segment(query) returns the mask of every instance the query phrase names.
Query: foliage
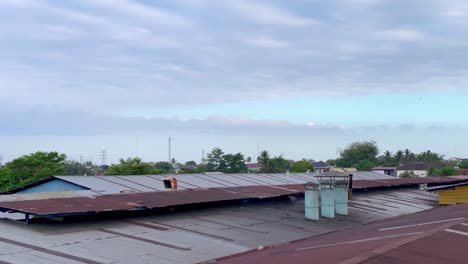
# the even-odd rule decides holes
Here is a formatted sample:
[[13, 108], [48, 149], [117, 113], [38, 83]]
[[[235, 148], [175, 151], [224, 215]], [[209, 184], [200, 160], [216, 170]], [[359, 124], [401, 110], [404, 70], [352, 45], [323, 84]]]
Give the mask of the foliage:
[[165, 173], [170, 173], [174, 171], [174, 168], [172, 164], [166, 161], [159, 161], [154, 164], [155, 168], [161, 172], [159, 173], [167, 174]]
[[207, 154], [206, 163], [206, 171], [210, 172], [221, 171], [225, 168], [223, 168], [224, 164], [223, 159], [224, 152], [219, 148], [214, 148], [211, 152]]
[[247, 172], [247, 167], [245, 164], [246, 161], [243, 154], [239, 153], [233, 154], [231, 153], [225, 154], [222, 149], [218, 148], [214, 148], [211, 152], [207, 154], [207, 157], [203, 165], [204, 166], [199, 166], [199, 171], [215, 172], [232, 173], [236, 173]]
[[90, 161], [89, 161], [82, 163], [75, 161], [70, 160], [66, 161], [64, 165], [65, 169], [65, 174], [68, 175], [88, 175], [86, 176], [102, 175], [105, 170], [105, 168], [98, 166]]
[[378, 157], [376, 165], [393, 167], [406, 162], [431, 162], [443, 160], [443, 155], [437, 154], [439, 153], [431, 152], [430, 150], [422, 152], [418, 154], [413, 153], [410, 149], [406, 148], [408, 149], [403, 150], [399, 150], [392, 156], [390, 151], [385, 151], [382, 155]]
[[136, 157], [135, 158], [121, 159], [119, 160], [120, 164], [112, 164], [109, 169], [104, 173], [107, 175], [139, 175], [158, 174], [162, 171], [156, 167], [155, 164], [150, 163], [142, 162], [140, 158]]
[[459, 168], [462, 169], [468, 169], [468, 162], [464, 161], [466, 162], [460, 162], [458, 165]]
[[362, 160], [364, 161], [359, 162], [356, 167], [358, 169], [356, 170], [363, 171], [372, 171], [372, 169], [374, 166], [375, 165], [371, 162], [367, 160]]
[[244, 154], [238, 153], [236, 154], [227, 154], [223, 155], [223, 166], [221, 171], [225, 173], [238, 173], [247, 172], [247, 167], [245, 163], [245, 159], [243, 155]]
[[290, 170], [290, 165], [288, 161], [281, 156], [271, 158], [268, 152], [268, 151], [263, 150], [260, 154], [258, 160], [260, 164], [260, 168], [259, 172], [264, 173], [285, 173], [289, 168]]
[[55, 175], [61, 175], [65, 174], [65, 163], [66, 155], [55, 152], [46, 152], [38, 151], [38, 152], [20, 157], [12, 161], [6, 165], [7, 171], [6, 169], [3, 173], [7, 174], [8, 188], [14, 188], [48, 177]]
[[444, 155], [441, 155], [437, 153], [433, 152], [432, 152], [429, 150], [426, 151], [416, 155], [416, 159], [417, 161], [430, 162], [443, 160]]
[[14, 186], [13, 183], [14, 182], [12, 177], [11, 174], [11, 170], [6, 167], [0, 167], [0, 191], [7, 191], [7, 190], [15, 188], [20, 186]]
[[265, 150], [264, 150], [262, 151], [261, 151], [259, 156], [257, 159], [260, 166], [259, 172], [264, 173], [271, 172], [272, 170], [269, 152]]
[[347, 146], [340, 154], [340, 158], [336, 160], [336, 165], [342, 167], [356, 167], [361, 162], [366, 161], [372, 163], [372, 164], [376, 162], [377, 158], [376, 158], [379, 152], [377, 145], [375, 141], [362, 141], [360, 142], [354, 142]]
[[428, 170], [428, 176], [454, 176], [459, 174], [458, 170], [453, 166], [449, 165], [445, 165], [437, 169], [433, 167], [430, 167]]
[[304, 159], [299, 161], [298, 161], [293, 164], [291, 168], [291, 171], [297, 173], [301, 173], [309, 171], [313, 171], [314, 169], [311, 163], [311, 162], [308, 161]]
[[413, 171], [405, 171], [404, 173], [400, 174], [400, 176], [398, 177], [403, 178], [415, 178], [417, 177]]

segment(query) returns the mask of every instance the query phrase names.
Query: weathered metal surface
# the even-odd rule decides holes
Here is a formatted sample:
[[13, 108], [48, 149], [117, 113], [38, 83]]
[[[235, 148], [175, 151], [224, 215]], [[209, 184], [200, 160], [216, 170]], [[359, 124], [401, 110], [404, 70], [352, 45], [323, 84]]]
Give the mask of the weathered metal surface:
[[[91, 213], [113, 211], [123, 211], [139, 209], [147, 209], [212, 202], [257, 198], [266, 198], [304, 192], [304, 184], [292, 184], [290, 185], [266, 186], [253, 186], [222, 188], [202, 189], [198, 189], [164, 192], [152, 192], [114, 195], [105, 195], [90, 197], [77, 197], [71, 198], [2, 202], [0, 202], [0, 207], [4, 211], [12, 210], [10, 211], [28, 212], [37, 215], [73, 214], [82, 213]], [[443, 177], [439, 178], [395, 179], [373, 181], [354, 181], [354, 189], [366, 189], [379, 187], [404, 186], [414, 186], [421, 183], [436, 184], [445, 184], [449, 182], [455, 182], [466, 181], [466, 179], [460, 179], [456, 177]], [[325, 200], [326, 205], [331, 205]]]
[[[178, 211], [171, 213], [127, 218], [125, 221], [112, 219], [96, 221], [57, 223], [39, 223], [29, 226], [0, 220], [1, 237], [31, 245], [61, 253], [77, 256], [101, 263], [153, 263], [164, 264], [197, 263], [259, 248], [304, 238], [314, 235], [322, 235], [331, 231], [345, 228], [399, 215], [425, 210], [437, 205], [437, 195], [417, 190], [380, 190], [376, 192], [363, 192], [355, 194], [354, 201], [360, 203], [364, 209], [351, 207], [349, 216], [338, 216], [334, 219], [322, 219], [312, 222], [304, 219], [304, 200], [298, 199], [294, 201], [286, 200], [268, 202], [231, 205], [213, 208], [203, 208], [184, 212]], [[0, 261], [12, 263], [53, 263], [76, 264], [76, 261], [32, 249], [0, 242]], [[180, 250], [158, 245], [152, 241], [161, 242], [190, 250]], [[380, 210], [368, 210], [368, 207], [378, 207]], [[102, 232], [102, 228], [113, 232]]]
[[229, 257], [218, 259], [216, 263], [228, 264], [259, 263], [318, 263], [328, 264], [335, 263], [347, 264], [366, 263], [465, 263], [468, 258], [468, 252], [465, 247], [468, 242], [468, 204], [441, 207], [415, 214], [403, 215], [399, 217], [380, 221], [318, 236], [307, 238], [280, 245], [276, 245], [260, 250], [254, 250]]
[[240, 187], [217, 189], [204, 189], [189, 191], [156, 192], [124, 194], [90, 197], [80, 197], [57, 199], [36, 200], [24, 201], [0, 202], [0, 207], [4, 211], [26, 212], [40, 216], [106, 212], [113, 211], [124, 211], [140, 209], [150, 209], [174, 206], [234, 200], [258, 198], [260, 199], [292, 194], [302, 192], [302, 185], [295, 189], [290, 186], [252, 186], [250, 187]]
[[[31, 188], [37, 188], [51, 181], [58, 181], [50, 185], [52, 187], [57, 186], [55, 189], [51, 188], [46, 188], [48, 192], [60, 191], [60, 185], [68, 183], [75, 184], [74, 188], [79, 189], [89, 189], [102, 194], [115, 194], [124, 191], [140, 192], [163, 191], [167, 191], [162, 181], [166, 177], [172, 177], [176, 178], [181, 189], [200, 188], [217, 188], [261, 185], [268, 186], [273, 185], [296, 184], [303, 184], [310, 181], [315, 181], [314, 176], [319, 175], [316, 173], [290, 173], [289, 175], [284, 173], [268, 174], [226, 174], [218, 173], [216, 174], [189, 174], [155, 175], [115, 176], [56, 176], [53, 178], [48, 178], [19, 189], [13, 190], [8, 193], [15, 193], [21, 191], [35, 191]], [[369, 180], [367, 179], [379, 180], [392, 179], [393, 177], [374, 172], [354, 172], [355, 179], [362, 180]]]

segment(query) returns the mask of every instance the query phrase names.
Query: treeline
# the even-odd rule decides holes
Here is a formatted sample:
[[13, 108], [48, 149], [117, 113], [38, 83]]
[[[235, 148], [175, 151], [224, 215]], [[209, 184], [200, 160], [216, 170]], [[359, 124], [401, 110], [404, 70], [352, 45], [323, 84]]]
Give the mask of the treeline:
[[[89, 161], [83, 162], [68, 160], [66, 155], [55, 152], [38, 152], [20, 157], [0, 167], [0, 190], [4, 191], [30, 183], [49, 176], [58, 175], [143, 175], [153, 174], [218, 172], [229, 173], [245, 173], [250, 172], [245, 163], [252, 162], [252, 158], [246, 157], [241, 153], [225, 153], [221, 148], [214, 148], [199, 165], [194, 160], [181, 163], [173, 159], [172, 161], [146, 162], [137, 157], [121, 159], [115, 164], [100, 166]], [[387, 150], [380, 155], [379, 149], [375, 141], [353, 142], [345, 148], [337, 159], [327, 160], [328, 164], [337, 167], [352, 167], [362, 171], [369, 171], [376, 166], [397, 166], [402, 163], [411, 161], [440, 162], [442, 166], [428, 168], [428, 176], [444, 176], [458, 174], [458, 168], [468, 168], [468, 163], [452, 164], [443, 162], [443, 155], [428, 150], [420, 153], [414, 153], [408, 149], [397, 151], [393, 153]], [[283, 173], [289, 170], [296, 173], [313, 171], [312, 160], [305, 159], [294, 162], [281, 156], [271, 156], [268, 151], [262, 151], [257, 159], [258, 167], [253, 172], [268, 173]], [[413, 177], [410, 173], [406, 177]]]
[[[344, 150], [340, 152], [340, 157], [336, 159], [327, 161], [329, 164], [338, 167], [354, 167], [361, 171], [369, 171], [376, 166], [391, 167], [395, 167], [408, 162], [427, 162], [433, 164], [428, 170], [428, 176], [443, 176], [458, 175], [458, 168], [468, 168], [468, 163], [452, 164], [444, 161], [444, 155], [427, 150], [419, 153], [414, 153], [409, 149], [399, 150], [394, 153], [388, 150], [384, 151], [383, 154], [379, 155], [380, 152], [377, 143], [374, 141], [362, 141], [360, 142], [354, 142], [347, 146]], [[402, 176], [405, 177], [414, 177], [414, 173], [408, 172]]]
[[[214, 148], [199, 165], [194, 161], [188, 161], [184, 163], [180, 163], [173, 159], [172, 162], [163, 161], [155, 162], [145, 162], [140, 158], [136, 157], [124, 159], [120, 159], [118, 163], [100, 166], [90, 161], [82, 162], [67, 160], [67, 155], [56, 152], [44, 152], [40, 151], [27, 155], [22, 156], [0, 167], [0, 191], [4, 191], [16, 188], [41, 179], [55, 175], [86, 175], [90, 176], [101, 175], [139, 175], [160, 174], [179, 173], [177, 174], [212, 172], [235, 173], [247, 173], [249, 171], [245, 163], [252, 160], [248, 156], [246, 159], [242, 153], [225, 153], [221, 148]], [[292, 164], [281, 156], [271, 157], [268, 151], [262, 151], [261, 155], [258, 160], [261, 167], [259, 172], [270, 173], [285, 172], [289, 170], [296, 172], [303, 172], [313, 169], [309, 161], [303, 160]]]

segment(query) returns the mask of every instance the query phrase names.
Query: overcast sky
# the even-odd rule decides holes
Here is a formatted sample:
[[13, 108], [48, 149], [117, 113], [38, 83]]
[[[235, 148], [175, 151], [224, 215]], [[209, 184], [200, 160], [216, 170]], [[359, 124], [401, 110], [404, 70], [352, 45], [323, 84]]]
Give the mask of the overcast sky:
[[107, 149], [110, 163], [121, 157], [140, 156], [146, 161], [167, 160], [167, 137], [173, 137], [173, 157], [181, 161], [201, 159], [202, 152], [218, 146], [229, 152], [241, 152], [254, 158], [258, 147], [294, 159], [306, 158], [321, 159], [334, 158], [338, 150], [354, 140], [376, 140], [382, 151], [409, 148], [417, 152], [429, 149], [451, 156], [468, 157], [467, 131], [468, 127], [468, 0], [290, 0], [286, 1], [218, 0], [0, 0], [0, 153], [5, 161], [38, 150], [55, 150], [66, 153], [71, 159], [90, 159], [97, 162], [99, 149]]

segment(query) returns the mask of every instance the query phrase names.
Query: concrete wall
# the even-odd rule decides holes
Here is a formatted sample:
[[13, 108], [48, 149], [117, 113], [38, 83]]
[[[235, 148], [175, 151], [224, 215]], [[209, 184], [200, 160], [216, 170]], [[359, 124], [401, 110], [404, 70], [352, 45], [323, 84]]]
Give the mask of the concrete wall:
[[18, 192], [18, 194], [38, 193], [51, 192], [59, 192], [72, 191], [87, 190], [87, 188], [82, 187], [78, 185], [71, 183], [58, 179], [52, 181], [41, 184]]

